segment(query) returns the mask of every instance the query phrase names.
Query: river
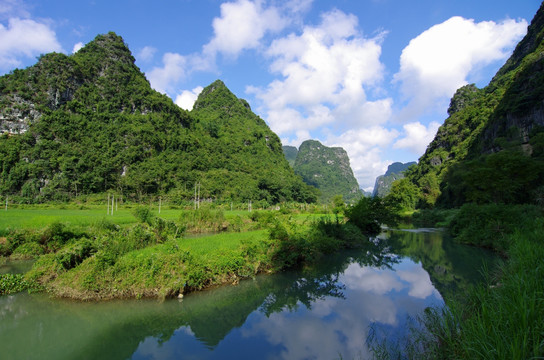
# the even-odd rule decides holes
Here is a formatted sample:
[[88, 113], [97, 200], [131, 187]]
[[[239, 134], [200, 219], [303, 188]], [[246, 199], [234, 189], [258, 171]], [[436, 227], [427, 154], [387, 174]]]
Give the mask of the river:
[[[315, 267], [272, 275], [262, 275], [234, 286], [226, 286], [186, 295], [182, 300], [174, 299], [165, 301], [147, 300], [96, 302], [84, 303], [50, 298], [45, 294], [21, 294], [0, 297], [0, 359], [285, 359], [366, 359], [372, 357], [368, 339], [373, 338], [373, 344], [402, 344], [404, 339], [409, 338], [409, 329], [417, 324], [414, 320], [427, 306], [444, 306], [444, 298], [463, 293], [465, 288], [479, 280], [479, 271], [484, 263], [495, 261], [491, 254], [481, 249], [455, 244], [440, 231], [431, 229], [389, 231], [383, 234], [368, 248], [345, 252], [328, 257]], [[13, 265], [0, 265], [0, 272]]]

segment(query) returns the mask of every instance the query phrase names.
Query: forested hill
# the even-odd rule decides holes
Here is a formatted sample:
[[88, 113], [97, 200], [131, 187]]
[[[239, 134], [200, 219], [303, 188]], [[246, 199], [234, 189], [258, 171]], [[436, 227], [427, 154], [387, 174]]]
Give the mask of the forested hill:
[[321, 192], [321, 200], [325, 202], [329, 201], [334, 195], [342, 195], [345, 201], [358, 200], [362, 195], [360, 188], [351, 168], [349, 158], [345, 150], [340, 147], [329, 147], [325, 146], [316, 140], [307, 140], [302, 143], [298, 150], [294, 164], [295, 173], [300, 174], [305, 182], [318, 188]]
[[479, 89], [472, 84], [460, 88], [452, 98], [448, 111], [449, 115], [415, 168], [408, 172], [407, 177], [420, 192], [420, 207], [443, 206], [458, 206], [466, 202], [485, 203], [523, 203], [542, 202], [544, 198], [543, 180], [544, 176], [544, 74], [544, 3], [530, 24], [527, 34], [517, 46], [511, 57], [485, 88]]
[[302, 182], [289, 166], [283, 155], [279, 139], [257, 115], [253, 114], [246, 101], [236, 98], [220, 80], [207, 87], [200, 96], [192, 112], [185, 111], [176, 106], [170, 98], [153, 90], [144, 75], [135, 64], [135, 60], [122, 38], [112, 32], [98, 37], [71, 56], [55, 53], [42, 56], [34, 66], [0, 77], [0, 193], [14, 201], [29, 202], [72, 199], [83, 194], [115, 192], [137, 200], [150, 195], [168, 196], [174, 201], [191, 199], [196, 183], [200, 183], [201, 197], [236, 201], [259, 200], [265, 203], [294, 200], [305, 202], [315, 201], [317, 191]]
[[395, 162], [388, 166], [388, 168], [385, 174], [381, 175], [376, 178], [375, 186], [373, 190], [372, 195], [373, 196], [385, 197], [390, 192], [392, 184], [395, 181], [404, 178], [404, 173], [410, 166], [418, 164], [415, 162], [403, 163], [399, 162]]
[[282, 147], [284, 155], [288, 162], [291, 167], [295, 167], [294, 166], [298, 152], [298, 149], [294, 146], [285, 145]]

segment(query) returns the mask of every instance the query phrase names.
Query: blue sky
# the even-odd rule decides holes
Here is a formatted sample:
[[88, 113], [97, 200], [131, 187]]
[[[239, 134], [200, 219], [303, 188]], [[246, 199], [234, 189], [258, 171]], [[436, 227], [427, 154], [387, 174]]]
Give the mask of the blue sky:
[[468, 83], [485, 86], [511, 53], [519, 40], [525, 35], [527, 27], [540, 5], [538, 0], [413, 0], [283, 0], [77, 0], [0, 0], [0, 74], [32, 65], [40, 54], [55, 51], [70, 54], [100, 34], [112, 31], [123, 37], [136, 58], [136, 63], [145, 74], [154, 88], [168, 95], [180, 106], [190, 108], [200, 89], [220, 78], [239, 97], [244, 98], [280, 137], [284, 145], [298, 145], [306, 139], [317, 139], [328, 146], [343, 146], [347, 151], [360, 187], [370, 191], [377, 175], [383, 174], [390, 162], [418, 160], [446, 117], [449, 100], [457, 88]]

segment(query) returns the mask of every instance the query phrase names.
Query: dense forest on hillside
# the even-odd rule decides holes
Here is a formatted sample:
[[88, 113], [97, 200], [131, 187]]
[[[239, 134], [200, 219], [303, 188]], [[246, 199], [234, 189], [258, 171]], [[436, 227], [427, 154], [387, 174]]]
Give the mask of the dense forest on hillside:
[[526, 36], [517, 46], [511, 57], [485, 88], [479, 89], [473, 84], [460, 88], [452, 98], [448, 112], [449, 116], [440, 128], [416, 167], [411, 168], [406, 174], [411, 183], [409, 191], [418, 193], [418, 206], [424, 208], [437, 206], [444, 207], [455, 207], [467, 202], [482, 204], [491, 203], [517, 204], [524, 203], [543, 203], [544, 196], [544, 59], [541, 55], [544, 51], [544, 13], [541, 8], [531, 23]]
[[335, 195], [342, 195], [343, 199], [348, 202], [352, 202], [360, 199], [362, 194], [357, 181], [354, 176], [347, 153], [342, 147], [329, 147], [325, 146], [316, 140], [306, 140], [299, 147], [293, 166], [295, 173], [301, 176], [305, 183], [312, 185], [319, 189], [321, 193], [320, 199], [324, 202], [329, 202]]
[[20, 202], [66, 201], [85, 194], [113, 192], [139, 201], [149, 196], [167, 196], [174, 202], [192, 199], [197, 183], [201, 198], [231, 201], [261, 201], [263, 205], [286, 201], [315, 202], [318, 193], [316, 189], [306, 185], [292, 170], [283, 156], [280, 140], [259, 117], [254, 114], [245, 100], [239, 99], [219, 80], [204, 89], [191, 113], [176, 106], [170, 98], [151, 89], [148, 81], [134, 63], [134, 59], [122, 38], [113, 33], [102, 35], [71, 56], [54, 53], [41, 56], [36, 65], [23, 70], [16, 70], [0, 78], [0, 132], [0, 194]]
[[283, 152], [289, 164], [294, 170], [296, 174], [300, 175], [305, 183], [316, 187], [320, 192], [320, 198], [321, 202], [328, 203], [336, 196], [341, 196], [344, 201], [352, 202], [360, 199], [363, 194], [353, 173], [347, 153], [342, 147], [328, 147], [315, 140], [306, 140], [301, 144], [299, 149], [293, 146], [282, 146]]

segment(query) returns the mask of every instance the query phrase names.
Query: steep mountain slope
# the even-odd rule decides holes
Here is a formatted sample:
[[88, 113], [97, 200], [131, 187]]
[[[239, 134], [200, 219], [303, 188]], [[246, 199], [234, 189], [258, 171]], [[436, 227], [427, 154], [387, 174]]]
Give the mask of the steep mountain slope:
[[307, 140], [302, 143], [298, 150], [294, 166], [295, 172], [300, 175], [306, 183], [317, 187], [321, 192], [320, 200], [327, 202], [335, 195], [342, 195], [345, 201], [349, 201], [357, 199], [361, 197], [362, 193], [354, 176], [349, 162], [349, 158], [345, 150], [339, 147], [327, 147], [315, 140]]
[[404, 173], [411, 165], [415, 165], [418, 163], [414, 162], [404, 163], [396, 162], [388, 166], [386, 174], [381, 175], [376, 178], [375, 186], [372, 194], [373, 198], [375, 196], [383, 197], [387, 195], [390, 191], [392, 183], [397, 180], [404, 178]]
[[284, 155], [288, 162], [291, 167], [295, 167], [294, 166], [298, 152], [298, 149], [294, 146], [290, 146], [286, 145], [282, 147]]
[[54, 53], [42, 56], [34, 66], [0, 77], [0, 130], [5, 134], [0, 137], [0, 193], [25, 202], [69, 199], [79, 195], [113, 191], [137, 199], [150, 195], [169, 195], [173, 202], [191, 198], [195, 182], [201, 183], [201, 197], [237, 200], [260, 200], [273, 203], [284, 200], [315, 201], [315, 191], [308, 187], [294, 173], [283, 156], [279, 139], [249, 108], [247, 102], [238, 99], [219, 81], [204, 90], [191, 114], [177, 107], [170, 98], [153, 90], [145, 77], [134, 63], [134, 59], [122, 38], [113, 33], [101, 35], [72, 56]]
[[[456, 206], [466, 201], [485, 202], [495, 201], [504, 202], [528, 202], [542, 181], [540, 165], [544, 135], [542, 131], [544, 124], [544, 34], [544, 3], [532, 21], [527, 34], [517, 46], [513, 54], [488, 85], [481, 90], [470, 84], [460, 88], [451, 100], [447, 118], [415, 168], [407, 174], [408, 178], [422, 190], [421, 206], [433, 206], [438, 199], [443, 206]], [[514, 192], [518, 195], [502, 196], [499, 191], [505, 193]], [[493, 194], [489, 193], [492, 187], [500, 188]], [[508, 183], [517, 184], [511, 189]]]

